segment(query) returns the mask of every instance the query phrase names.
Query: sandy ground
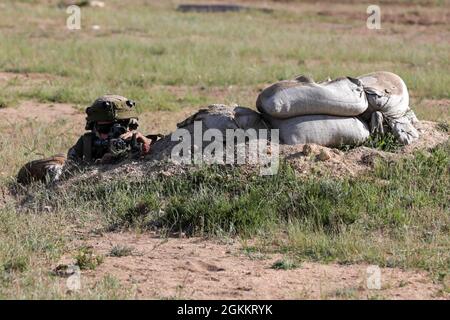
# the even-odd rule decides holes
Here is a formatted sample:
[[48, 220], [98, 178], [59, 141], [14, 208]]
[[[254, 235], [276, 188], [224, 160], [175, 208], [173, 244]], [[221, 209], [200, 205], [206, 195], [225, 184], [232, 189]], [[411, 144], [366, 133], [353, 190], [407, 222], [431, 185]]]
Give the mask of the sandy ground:
[[[246, 253], [238, 241], [231, 241], [226, 244], [198, 238], [160, 238], [153, 234], [148, 233], [137, 235], [133, 233], [109, 233], [99, 236], [94, 236], [83, 243], [90, 245], [96, 253], [105, 255], [104, 262], [94, 271], [82, 271], [81, 280], [82, 286], [91, 286], [108, 274], [118, 279], [124, 287], [129, 289], [134, 297], [140, 299], [180, 298], [195, 299], [448, 299], [450, 295], [441, 293], [441, 286], [433, 283], [426, 272], [410, 271], [388, 268], [381, 268], [381, 289], [367, 289], [369, 265], [352, 265], [324, 264], [304, 262], [297, 268], [289, 270], [277, 270], [272, 268], [273, 263], [283, 257], [278, 254], [270, 254], [266, 255]], [[109, 257], [110, 250], [117, 245], [126, 246], [132, 249], [131, 255], [122, 257]], [[71, 259], [63, 259], [65, 263]]]
[[0, 117], [5, 120], [5, 122], [11, 123], [34, 120], [41, 122], [50, 123], [57, 120], [66, 119], [76, 123], [81, 123], [84, 119], [84, 115], [78, 110], [70, 104], [56, 103], [52, 104], [44, 103], [39, 103], [30, 101], [26, 101], [19, 104], [19, 106], [15, 108], [4, 108], [0, 109]]
[[[261, 255], [244, 253], [238, 240], [224, 245], [214, 241], [196, 238], [174, 238], [162, 239], [151, 233], [137, 235], [133, 233], [108, 233], [100, 236], [90, 235], [81, 243], [91, 245], [95, 251], [106, 256], [103, 263], [94, 271], [82, 271], [82, 285], [90, 286], [108, 274], [115, 277], [139, 299], [153, 298], [226, 299], [397, 299], [434, 299], [449, 298], [448, 294], [441, 294], [442, 286], [434, 283], [426, 272], [385, 268], [381, 269], [382, 279], [381, 290], [367, 290], [367, 265], [349, 265], [327, 264], [303, 262], [298, 269], [288, 270], [276, 270], [271, 267], [276, 260], [283, 258], [279, 254]], [[303, 153], [303, 145], [283, 147], [282, 153], [296, 167], [297, 172], [306, 174], [314, 167], [319, 167], [339, 175], [354, 175], [371, 167], [375, 157], [398, 157], [398, 155], [362, 147], [346, 152], [312, 145], [310, 156]], [[64, 118], [81, 130], [85, 116], [80, 109], [69, 104], [47, 104], [25, 101], [17, 107], [0, 109], [0, 117], [17, 123], [32, 120], [48, 124]], [[150, 131], [167, 133], [175, 128], [177, 123], [193, 113], [196, 109], [185, 109], [178, 112], [161, 111], [144, 114], [142, 120]], [[422, 138], [416, 143], [400, 150], [401, 156], [406, 156], [416, 149], [428, 149], [448, 139], [448, 134], [436, 129], [436, 123], [423, 121], [417, 126]], [[116, 257], [107, 256], [114, 245], [124, 245], [133, 248], [132, 256]], [[315, 158], [322, 148], [330, 154], [330, 160], [319, 161]], [[4, 190], [0, 190], [0, 203], [4, 204], [9, 197]], [[121, 174], [130, 169], [125, 167], [112, 170], [116, 174]], [[143, 163], [143, 171], [148, 170]], [[132, 169], [131, 176], [136, 173]], [[443, 101], [445, 107], [448, 101]]]

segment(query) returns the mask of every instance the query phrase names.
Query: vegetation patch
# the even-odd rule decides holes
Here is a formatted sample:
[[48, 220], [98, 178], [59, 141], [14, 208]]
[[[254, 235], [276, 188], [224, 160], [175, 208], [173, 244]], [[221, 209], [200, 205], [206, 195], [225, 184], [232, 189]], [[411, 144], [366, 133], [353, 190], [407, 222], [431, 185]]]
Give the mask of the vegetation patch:
[[[450, 145], [446, 143], [428, 152], [421, 151], [397, 161], [378, 159], [373, 172], [357, 177], [338, 178], [312, 174], [306, 177], [298, 177], [293, 169], [287, 164], [282, 165], [278, 174], [271, 176], [263, 176], [234, 167], [217, 166], [201, 167], [180, 175], [107, 181], [79, 183], [63, 191], [46, 191], [35, 196], [34, 200], [39, 208], [50, 203], [69, 212], [77, 211], [103, 213], [101, 218], [107, 230], [125, 229], [156, 230], [163, 232], [182, 232], [190, 236], [260, 238], [259, 251], [264, 252], [268, 250], [291, 253], [294, 257], [303, 260], [348, 263], [363, 262], [392, 267], [413, 267], [434, 271], [445, 270], [450, 262], [448, 230], [450, 223], [448, 209]], [[90, 256], [82, 253], [81, 257]]]
[[298, 268], [299, 266], [297, 263], [292, 260], [288, 258], [283, 258], [285, 259], [278, 260], [272, 264], [272, 268], [278, 270], [289, 270]]
[[90, 247], [82, 246], [84, 247], [79, 248], [77, 252], [74, 257], [76, 262], [76, 265], [82, 270], [95, 270], [103, 261], [104, 257], [99, 255], [97, 255], [94, 253], [92, 248]]
[[111, 250], [109, 254], [110, 256], [115, 257], [121, 257], [128, 256], [132, 255], [133, 251], [133, 248], [128, 246], [119, 245], [115, 245]]

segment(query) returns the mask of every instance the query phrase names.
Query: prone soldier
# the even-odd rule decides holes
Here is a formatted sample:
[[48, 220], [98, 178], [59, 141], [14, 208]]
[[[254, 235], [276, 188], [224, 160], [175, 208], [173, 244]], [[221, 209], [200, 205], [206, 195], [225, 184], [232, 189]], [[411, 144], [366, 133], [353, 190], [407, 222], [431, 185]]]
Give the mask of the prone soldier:
[[58, 180], [65, 168], [73, 166], [83, 166], [95, 164], [103, 164], [116, 163], [128, 159], [137, 159], [149, 153], [152, 142], [156, 141], [160, 135], [153, 135], [145, 136], [137, 130], [139, 123], [134, 101], [118, 95], [105, 95], [95, 100], [93, 104], [86, 109], [86, 128], [87, 132], [80, 137], [74, 146], [70, 148], [66, 158], [62, 153], [45, 159], [32, 161], [24, 165], [20, 170], [17, 177], [17, 181], [22, 184], [27, 184], [36, 180], [51, 182]]

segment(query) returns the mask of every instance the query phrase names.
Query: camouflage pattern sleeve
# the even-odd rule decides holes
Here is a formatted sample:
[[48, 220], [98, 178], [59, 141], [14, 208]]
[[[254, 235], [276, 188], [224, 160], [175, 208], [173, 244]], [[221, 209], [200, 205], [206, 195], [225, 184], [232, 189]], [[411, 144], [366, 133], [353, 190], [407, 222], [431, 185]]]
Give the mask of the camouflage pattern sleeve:
[[67, 159], [76, 163], [81, 163], [83, 160], [83, 136], [81, 136], [78, 140], [75, 145], [70, 148], [67, 155]]

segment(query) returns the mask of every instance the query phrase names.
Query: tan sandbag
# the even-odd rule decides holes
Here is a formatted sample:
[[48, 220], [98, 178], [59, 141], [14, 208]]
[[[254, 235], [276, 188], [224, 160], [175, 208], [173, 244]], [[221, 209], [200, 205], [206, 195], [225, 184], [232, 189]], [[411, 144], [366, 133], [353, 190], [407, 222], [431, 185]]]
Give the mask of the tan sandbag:
[[43, 159], [31, 161], [25, 164], [19, 171], [17, 177], [17, 182], [23, 184], [29, 184], [34, 181], [50, 182], [58, 180], [62, 173], [63, 168], [66, 161], [66, 156], [63, 154], [58, 154], [53, 156]]
[[406, 145], [410, 144], [415, 141], [419, 138], [419, 133], [412, 123], [408, 115], [403, 117], [389, 120], [388, 124], [390, 127], [392, 132], [398, 141], [402, 144]]
[[183, 121], [177, 124], [177, 128], [182, 128], [194, 123], [196, 121], [201, 121], [204, 129], [218, 129], [224, 132], [227, 129], [238, 129], [238, 127], [234, 120], [234, 113], [233, 108], [225, 105], [219, 104], [209, 105], [207, 109], [201, 109], [197, 112]]
[[379, 71], [357, 77], [363, 84], [367, 97], [369, 105], [368, 112], [372, 113], [373, 112], [378, 111], [382, 112], [385, 118], [399, 118], [404, 116], [409, 110], [409, 94], [405, 83], [399, 76], [393, 73], [384, 71]]
[[285, 144], [290, 144], [288, 145], [311, 143], [329, 147], [336, 147], [344, 145], [356, 145], [364, 142], [369, 137], [370, 133], [367, 124], [355, 117], [343, 117], [324, 115], [308, 115], [285, 119], [281, 119], [266, 117], [274, 129], [279, 129], [280, 141]]
[[337, 79], [321, 83], [317, 83], [306, 77], [302, 76], [292, 80], [282, 81], [274, 84], [268, 87], [261, 92], [257, 99], [256, 106], [259, 111], [272, 117], [282, 119], [305, 115], [315, 115], [356, 116], [361, 114], [367, 109], [368, 105], [366, 97], [364, 93], [363, 87], [359, 80], [347, 77]]
[[[180, 129], [172, 133], [167, 135], [152, 145], [152, 152], [145, 158], [148, 160], [155, 160], [159, 161], [163, 160], [172, 159], [172, 152], [184, 139], [191, 147], [188, 151], [188, 160], [197, 150], [204, 150], [213, 142], [223, 142], [224, 145], [234, 144], [234, 159], [239, 159], [238, 154], [245, 155], [246, 150], [245, 146], [250, 140], [257, 139], [267, 144], [269, 126], [263, 119], [261, 114], [251, 109], [239, 106], [229, 106], [221, 104], [215, 104], [201, 110], [176, 125]], [[217, 138], [214, 134], [206, 138], [206, 131], [210, 129], [214, 129], [218, 130], [222, 133], [222, 137]], [[207, 162], [212, 160], [206, 154], [202, 154], [202, 159]], [[197, 136], [199, 126], [197, 122], [201, 122], [201, 137]], [[234, 139], [227, 141], [228, 134], [235, 134]], [[176, 155], [182, 157], [177, 148]], [[231, 132], [226, 131], [231, 128]], [[260, 131], [258, 129], [266, 129]], [[240, 133], [244, 133], [243, 137]], [[227, 156], [225, 152], [225, 159]]]
[[244, 107], [239, 106], [234, 108], [234, 115], [235, 121], [239, 128], [246, 130], [251, 129], [257, 129], [255, 130], [264, 129], [268, 129], [268, 125], [266, 123], [263, 119], [261, 114], [251, 109]]
[[369, 125], [370, 125], [370, 133], [373, 135], [384, 135], [385, 133], [385, 128], [383, 115], [382, 113], [377, 111], [377, 112], [372, 113]]
[[197, 121], [201, 121], [204, 130], [211, 129], [217, 129], [225, 133], [227, 129], [265, 129], [267, 126], [259, 113], [251, 109], [239, 106], [229, 106], [221, 104], [214, 104], [205, 109], [201, 109], [197, 112], [185, 120], [176, 125], [179, 128], [183, 128]]
[[375, 112], [381, 112], [384, 119], [399, 142], [403, 144], [410, 144], [419, 138], [419, 133], [412, 125], [418, 121], [414, 113], [409, 106], [409, 94], [406, 85], [399, 75], [389, 72], [383, 71], [379, 71], [357, 77], [363, 84], [369, 105], [368, 109], [362, 117], [366, 119]]

